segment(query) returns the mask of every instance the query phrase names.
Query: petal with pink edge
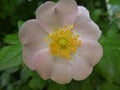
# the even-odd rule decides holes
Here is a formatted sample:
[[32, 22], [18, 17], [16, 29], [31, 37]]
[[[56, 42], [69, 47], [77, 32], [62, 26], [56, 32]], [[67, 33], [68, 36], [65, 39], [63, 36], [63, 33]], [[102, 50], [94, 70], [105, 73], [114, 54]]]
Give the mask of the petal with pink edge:
[[74, 57], [74, 59], [71, 63], [73, 75], [73, 79], [76, 80], [82, 80], [88, 77], [91, 73], [93, 68], [90, 64], [86, 62], [86, 60], [81, 57], [77, 55]]
[[59, 17], [61, 21], [59, 21], [63, 23], [63, 27], [65, 24], [66, 26], [69, 25], [74, 24], [75, 21], [77, 16], [78, 11], [77, 4], [75, 1], [76, 0], [61, 0], [57, 3], [56, 7], [56, 11], [58, 11]]
[[39, 53], [38, 51], [34, 57], [35, 62], [34, 66], [35, 64], [35, 68], [39, 75], [44, 79], [45, 79], [45, 80], [50, 78], [51, 72], [53, 68], [55, 63], [54, 62], [54, 58], [50, 53], [49, 48], [44, 48], [46, 49], [40, 50]]
[[58, 61], [58, 63], [56, 60], [56, 63], [51, 74], [51, 79], [56, 82], [60, 84], [65, 84], [70, 82], [72, 78], [72, 69], [70, 63], [68, 62], [63, 61], [62, 63], [62, 61]]
[[79, 34], [81, 39], [85, 39], [96, 40], [96, 41], [100, 38], [101, 34], [101, 30], [99, 29], [98, 25], [93, 22], [92, 20], [82, 24], [79, 22], [79, 18], [78, 17], [78, 22], [76, 22], [74, 30], [75, 33]]
[[48, 1], [44, 4], [43, 4], [39, 7], [38, 8], [36, 11], [36, 17], [39, 22], [44, 30], [49, 33], [49, 31], [50, 33], [52, 29], [53, 30], [56, 26], [57, 28], [58, 22], [57, 24], [58, 20], [57, 22], [57, 17], [55, 9], [55, 3], [50, 1]]
[[59, 2], [55, 4], [55, 3], [49, 1], [44, 4], [37, 9], [36, 13], [36, 17], [38, 21], [40, 21], [41, 26], [42, 24], [43, 29], [44, 29], [48, 32], [49, 32], [55, 28], [59, 28], [64, 26], [65, 24], [66, 26], [69, 25], [73, 24], [76, 18], [78, 9], [77, 10], [77, 5], [75, 1], [73, 0], [60, 0]]
[[78, 13], [76, 21], [78, 23], [79, 21], [79, 24], [82, 24], [87, 22], [91, 20], [90, 17], [89, 12], [86, 8], [82, 6], [78, 6]]
[[88, 62], [91, 66], [95, 66], [101, 58], [103, 54], [103, 50], [101, 46], [97, 41], [89, 40], [81, 40], [81, 45], [79, 49], [78, 50], [78, 55], [83, 58], [84, 58], [86, 62]]
[[30, 20], [24, 23], [21, 27], [19, 32], [19, 36], [21, 41], [23, 45], [23, 54], [24, 54], [23, 56], [25, 63], [29, 68], [34, 69], [33, 61], [34, 61], [32, 58], [37, 51], [38, 50], [47, 46], [45, 42], [45, 39], [47, 35], [45, 32], [44, 33], [40, 26], [38, 22], [34, 19], [33, 19], [31, 20]]

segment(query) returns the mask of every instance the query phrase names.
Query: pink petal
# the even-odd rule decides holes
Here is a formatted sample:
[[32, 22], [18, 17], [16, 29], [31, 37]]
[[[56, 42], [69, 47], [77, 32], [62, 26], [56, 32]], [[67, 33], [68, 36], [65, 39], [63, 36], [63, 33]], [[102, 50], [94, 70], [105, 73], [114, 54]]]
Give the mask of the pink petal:
[[56, 7], [56, 11], [57, 10], [61, 21], [63, 24], [64, 25], [70, 25], [74, 23], [77, 16], [78, 9], [77, 6], [77, 2], [76, 4], [75, 0], [61, 0], [57, 3]]
[[57, 61], [56, 62], [56, 63], [51, 74], [51, 79], [56, 82], [60, 84], [65, 84], [70, 82], [72, 78], [72, 69], [69, 62], [66, 62], [62, 60], [63, 61], [59, 60]]
[[82, 24], [87, 22], [90, 21], [90, 17], [89, 12], [86, 8], [82, 6], [78, 6], [78, 13], [76, 21], [76, 23]]
[[75, 80], [83, 80], [88, 77], [91, 73], [93, 68], [90, 64], [86, 62], [86, 60], [81, 57], [77, 55], [74, 57], [74, 60], [72, 60], [71, 65], [72, 66], [73, 78]]
[[57, 20], [56, 16], [57, 18], [55, 8], [55, 3], [50, 1], [47, 1], [47, 2], [41, 5], [36, 11], [36, 17], [39, 22], [44, 30], [47, 32], [51, 32], [49, 31], [54, 30], [52, 29], [56, 27], [58, 23], [57, 24]]
[[78, 50], [78, 52], [79, 56], [85, 59], [87, 63], [88, 62], [90, 65], [95, 66], [101, 58], [103, 54], [103, 50], [101, 46], [97, 41], [89, 40], [82, 40], [81, 42], [82, 44]]
[[64, 25], [68, 26], [67, 25], [73, 24], [75, 20], [77, 15], [77, 9], [78, 11], [77, 6], [77, 5], [75, 1], [73, 0], [60, 0], [59, 2], [55, 4], [55, 3], [49, 1], [44, 4], [37, 9], [36, 13], [36, 17], [39, 22], [40, 20], [40, 23], [43, 29], [44, 29], [48, 32], [52, 31], [54, 28], [63, 27]]
[[[81, 21], [80, 23], [78, 22], [80, 21], [76, 22], [74, 32], [77, 32], [75, 33], [80, 34], [80, 38], [83, 39], [97, 40], [100, 38], [101, 34], [101, 30], [99, 29], [98, 25], [93, 22], [94, 21], [89, 21], [85, 23], [81, 24]], [[77, 19], [79, 20], [79, 18]]]
[[39, 75], [44, 79], [45, 79], [45, 80], [50, 78], [50, 75], [55, 63], [54, 62], [54, 58], [50, 53], [49, 48], [45, 48], [47, 49], [40, 50], [39, 53], [38, 51], [34, 57], [35, 63], [35, 68]]
[[23, 56], [25, 63], [29, 68], [34, 69], [34, 65], [33, 64], [34, 60], [32, 59], [35, 53], [42, 48], [46, 47], [47, 46], [45, 42], [45, 39], [47, 35], [44, 31], [43, 33], [43, 31], [38, 23], [35, 19], [31, 19], [33, 20], [30, 20], [24, 23], [20, 29], [19, 34], [20, 41], [22, 42], [23, 46], [23, 54], [24, 54]]

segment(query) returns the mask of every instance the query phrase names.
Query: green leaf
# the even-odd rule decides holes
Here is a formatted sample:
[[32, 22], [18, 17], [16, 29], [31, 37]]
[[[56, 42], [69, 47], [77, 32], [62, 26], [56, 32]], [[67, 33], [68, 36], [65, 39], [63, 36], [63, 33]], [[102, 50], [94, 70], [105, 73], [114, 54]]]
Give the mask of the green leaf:
[[39, 75], [35, 72], [31, 72], [31, 76], [34, 77], [30, 80], [29, 85], [30, 87], [35, 90], [36, 89], [43, 89], [45, 86], [47, 82], [45, 80], [41, 79]]
[[85, 79], [82, 83], [81, 90], [93, 90], [93, 86], [91, 81], [90, 78]]
[[69, 86], [69, 90], [81, 90], [81, 82], [76, 81], [72, 81]]
[[[118, 19], [116, 19], [116, 23], [120, 31], [120, 14], [118, 14], [119, 15], [118, 17], [119, 17]], [[119, 12], [120, 13], [120, 12]], [[117, 15], [116, 16], [117, 16]]]
[[11, 68], [7, 68], [5, 71], [12, 74], [13, 73], [17, 72], [20, 68], [18, 67], [15, 67]]
[[35, 90], [39, 89], [38, 81], [34, 78], [30, 80], [29, 85], [33, 90]]
[[69, 90], [93, 90], [93, 86], [90, 78], [92, 77], [88, 77], [87, 79], [80, 81], [72, 81], [69, 86]]
[[116, 85], [108, 83], [109, 82], [106, 82], [102, 83], [98, 90], [120, 90], [120, 87]]
[[100, 7], [101, 6], [101, 2], [100, 1], [96, 1], [95, 4], [95, 6]]
[[110, 24], [113, 26], [111, 27], [110, 28], [107, 33], [107, 36], [110, 37], [114, 37], [118, 35], [119, 31], [119, 30], [116, 24], [114, 23]]
[[103, 37], [100, 42], [101, 42], [102, 45], [104, 50], [104, 54], [102, 58], [96, 67], [97, 71], [110, 83], [114, 82], [111, 80], [115, 79], [113, 78], [120, 75], [120, 70], [119, 72], [120, 66], [120, 55], [119, 57], [120, 53], [120, 42], [119, 44], [120, 40], [120, 37]]
[[29, 87], [28, 83], [24, 85], [21, 87], [21, 90], [33, 90], [33, 89]]
[[11, 84], [7, 86], [7, 90], [15, 90], [15, 86], [12, 84]]
[[95, 12], [95, 13], [98, 17], [101, 13], [102, 15], [102, 10], [100, 9], [96, 9]]
[[18, 22], [18, 28], [19, 30], [21, 26], [24, 22], [20, 20]]
[[103, 56], [103, 57], [97, 65], [96, 65], [95, 69], [100, 75], [101, 73], [101, 76], [105, 78], [109, 83], [112, 83], [112, 76], [110, 71], [110, 67], [108, 61], [108, 59], [104, 58], [106, 56]]
[[109, 0], [109, 3], [112, 4], [116, 4], [120, 5], [120, 0]]
[[51, 83], [48, 88], [48, 90], [69, 90], [67, 85], [62, 85], [55, 83]]
[[13, 34], [9, 34], [5, 36], [4, 41], [5, 43], [15, 45], [20, 43], [18, 36], [19, 35], [15, 33]]
[[95, 22], [97, 22], [99, 20], [100, 16], [100, 15], [102, 12], [102, 10], [101, 9], [97, 9], [93, 11], [93, 15], [92, 16]]
[[8, 85], [10, 81], [10, 74], [6, 72], [3, 72], [0, 78], [0, 80], [1, 84], [0, 82], [1, 87], [4, 87]]
[[20, 77], [21, 77], [22, 82], [26, 82], [31, 76], [30, 74], [31, 72], [27, 67], [23, 67], [25, 68], [22, 68]]
[[15, 46], [8, 46], [4, 47], [1, 49], [0, 50], [0, 71], [3, 70], [10, 68], [14, 68], [20, 66], [22, 63], [22, 50], [21, 45], [17, 45]]
[[112, 37], [105, 37], [103, 36], [100, 41], [100, 42], [102, 45], [104, 49], [111, 49], [109, 50], [114, 49], [120, 49], [120, 42], [119, 44], [120, 40], [120, 36]]

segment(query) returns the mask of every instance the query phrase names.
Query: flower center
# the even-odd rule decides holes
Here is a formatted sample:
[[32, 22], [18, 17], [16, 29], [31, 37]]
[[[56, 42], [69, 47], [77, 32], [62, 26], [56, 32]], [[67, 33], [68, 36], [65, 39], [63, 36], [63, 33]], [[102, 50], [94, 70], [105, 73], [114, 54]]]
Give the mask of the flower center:
[[66, 46], [67, 42], [66, 39], [62, 38], [61, 37], [58, 41], [58, 45], [61, 47], [62, 47]]
[[73, 25], [68, 26], [70, 27], [66, 27], [66, 26], [62, 28], [58, 28], [54, 30], [55, 31], [49, 34], [50, 41], [51, 39], [50, 45], [50, 49], [51, 53], [55, 56], [58, 56], [64, 59], [68, 59], [71, 60], [72, 59], [71, 55], [76, 53], [77, 48], [81, 45], [81, 40], [79, 40], [79, 35], [74, 34], [72, 31], [74, 27], [73, 26]]

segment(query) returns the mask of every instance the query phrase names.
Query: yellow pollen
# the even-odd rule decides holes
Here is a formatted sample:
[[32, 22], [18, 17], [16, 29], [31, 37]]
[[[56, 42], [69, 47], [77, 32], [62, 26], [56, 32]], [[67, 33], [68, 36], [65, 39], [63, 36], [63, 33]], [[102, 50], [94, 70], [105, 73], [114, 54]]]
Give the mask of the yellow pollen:
[[55, 31], [49, 34], [50, 41], [51, 39], [50, 45], [50, 49], [51, 53], [55, 56], [61, 57], [61, 58], [70, 60], [72, 59], [71, 55], [76, 54], [76, 52], [77, 48], [81, 46], [81, 40], [79, 40], [79, 35], [74, 34], [72, 30], [73, 30], [74, 26], [72, 25], [68, 26], [70, 27], [65, 26], [62, 28], [57, 28], [53, 30]]
[[66, 46], [67, 42], [66, 39], [62, 38], [61, 37], [58, 41], [58, 45], [62, 47]]

